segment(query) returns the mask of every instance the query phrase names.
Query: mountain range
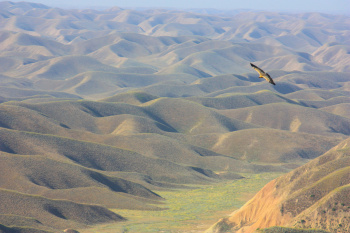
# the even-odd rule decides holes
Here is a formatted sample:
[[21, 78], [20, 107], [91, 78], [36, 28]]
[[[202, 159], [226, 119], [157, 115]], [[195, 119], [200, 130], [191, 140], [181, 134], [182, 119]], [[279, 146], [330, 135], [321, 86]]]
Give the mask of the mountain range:
[[[334, 208], [345, 213], [345, 196], [346, 184], [334, 182], [335, 187], [323, 189], [324, 182], [346, 174], [346, 147], [350, 133], [350, 16], [315, 13], [293, 13], [235, 11], [229, 14], [159, 9], [133, 10], [116, 7], [104, 11], [59, 9], [36, 3], [2, 1], [0, 5], [0, 189], [0, 232], [48, 232], [72, 228], [79, 229], [94, 224], [123, 221], [127, 219], [109, 209], [160, 210], [165, 198], [157, 194], [158, 190], [181, 188], [235, 179], [244, 179], [246, 173], [283, 172], [288, 174], [270, 183], [238, 212], [252, 217], [238, 224], [236, 217], [224, 218], [222, 222], [234, 229], [243, 231], [250, 223], [253, 229], [274, 226], [254, 217], [251, 213], [276, 217], [275, 224], [291, 227], [312, 227], [326, 230], [343, 229], [336, 224], [349, 225], [331, 211], [316, 215], [333, 201], [338, 203]], [[261, 203], [266, 192], [270, 195], [281, 195], [272, 214], [251, 210], [251, 203]], [[257, 73], [250, 67], [250, 61], [267, 71], [276, 82], [274, 86], [259, 78]], [[320, 168], [334, 173], [315, 174]], [[329, 158], [325, 164], [320, 167], [321, 158]], [[301, 206], [292, 204], [298, 199]]]

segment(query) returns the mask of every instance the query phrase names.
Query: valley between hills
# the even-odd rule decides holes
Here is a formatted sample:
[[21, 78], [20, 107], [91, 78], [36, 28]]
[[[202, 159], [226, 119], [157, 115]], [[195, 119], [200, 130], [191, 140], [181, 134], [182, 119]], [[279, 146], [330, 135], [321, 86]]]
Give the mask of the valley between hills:
[[[350, 162], [350, 16], [315, 13], [256, 12], [243, 10], [231, 11], [210, 11], [154, 9], [137, 10], [115, 7], [101, 11], [90, 9], [80, 10], [55, 8], [38, 3], [1, 1], [0, 7], [0, 232], [38, 233], [61, 232], [65, 229], [75, 229], [81, 232], [235, 232], [239, 233], [258, 232], [270, 233], [277, 232], [350, 232], [350, 226]], [[251, 62], [267, 71], [275, 82], [275, 87], [261, 78], [250, 66]]]

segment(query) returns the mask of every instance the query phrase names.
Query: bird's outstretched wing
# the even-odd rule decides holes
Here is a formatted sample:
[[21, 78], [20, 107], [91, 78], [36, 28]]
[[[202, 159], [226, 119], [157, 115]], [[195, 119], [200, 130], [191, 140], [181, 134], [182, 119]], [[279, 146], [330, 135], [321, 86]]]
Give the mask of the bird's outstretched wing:
[[255, 65], [251, 63], [250, 64], [254, 69], [255, 70], [259, 73], [259, 78], [263, 78], [269, 82], [270, 83], [274, 85], [276, 85], [273, 80], [268, 73], [266, 73], [261, 69]]
[[276, 85], [273, 80], [268, 73], [265, 73], [267, 74], [262, 77], [270, 83], [274, 85]]
[[255, 70], [259, 73], [260, 77], [261, 77], [266, 73], [264, 71], [255, 65], [251, 63], [250, 64], [254, 69]]

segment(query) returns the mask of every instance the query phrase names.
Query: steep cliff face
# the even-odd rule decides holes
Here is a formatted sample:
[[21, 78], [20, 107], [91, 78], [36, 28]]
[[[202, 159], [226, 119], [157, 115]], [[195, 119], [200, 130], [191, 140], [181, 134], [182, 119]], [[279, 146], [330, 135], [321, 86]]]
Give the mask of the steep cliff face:
[[257, 229], [265, 228], [273, 226], [284, 226], [302, 228], [313, 228], [326, 230], [332, 232], [350, 232], [350, 139], [347, 139], [323, 155], [281, 177], [274, 180], [269, 183], [241, 208], [233, 213], [230, 217], [220, 220], [206, 232], [229, 232], [246, 233], [253, 232]]

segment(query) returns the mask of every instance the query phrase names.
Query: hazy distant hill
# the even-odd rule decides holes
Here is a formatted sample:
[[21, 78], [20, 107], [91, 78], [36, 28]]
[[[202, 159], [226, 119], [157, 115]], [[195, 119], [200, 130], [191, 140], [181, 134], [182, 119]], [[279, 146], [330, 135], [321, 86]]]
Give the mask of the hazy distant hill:
[[[163, 96], [189, 96], [206, 94], [193, 90], [192, 83], [199, 78], [215, 77], [219, 75], [234, 74], [238, 75], [252, 71], [249, 62], [253, 62], [267, 70], [299, 71], [288, 76], [276, 73], [277, 80], [297, 85], [301, 88], [315, 87], [340, 88], [344, 85], [322, 73], [316, 76], [322, 80], [311, 82], [302, 77], [304, 71], [327, 71], [348, 72], [349, 17], [315, 13], [309, 14], [281, 14], [269, 12], [243, 12], [229, 16], [214, 16], [196, 13], [166, 10], [144, 11], [125, 10], [120, 8], [103, 11], [75, 10], [66, 10], [48, 7], [41, 4], [1, 2], [2, 18], [0, 24], [0, 73], [15, 79], [18, 87], [33, 90], [57, 90], [89, 98], [100, 99], [133, 88], [143, 88], [152, 94]], [[249, 77], [247, 82], [238, 83], [244, 89], [235, 91], [246, 92], [254, 83], [261, 81]], [[160, 93], [158, 88], [154, 90], [153, 85], [161, 85], [161, 89], [168, 91]], [[176, 94], [173, 89], [173, 85], [180, 85]], [[280, 90], [276, 87], [278, 92], [285, 93], [286, 89]], [[24, 81], [28, 85], [20, 86]]]
[[[156, 210], [160, 208], [153, 205], [164, 200], [154, 191], [220, 181], [227, 179], [244, 179], [240, 173], [287, 172], [323, 154], [349, 136], [350, 70], [349, 62], [350, 30], [350, 18], [346, 16], [311, 13], [296, 14], [267, 12], [232, 11], [224, 14], [214, 11], [145, 9], [133, 10], [116, 7], [104, 11], [90, 10], [70, 10], [55, 8], [35, 3], [2, 1], [0, 5], [0, 152], [0, 196], [5, 201], [0, 214], [0, 231], [24, 231], [40, 232], [82, 227], [92, 224], [126, 220], [121, 216], [111, 212], [106, 208], [119, 208], [143, 210]], [[269, 73], [278, 85], [274, 86], [261, 79], [250, 66], [251, 61]], [[25, 203], [26, 211], [21, 211], [20, 204]]]

